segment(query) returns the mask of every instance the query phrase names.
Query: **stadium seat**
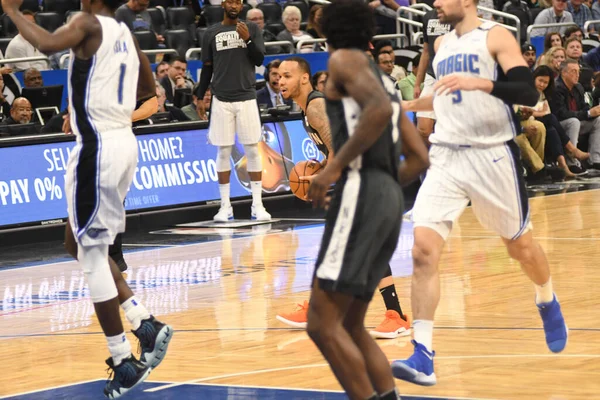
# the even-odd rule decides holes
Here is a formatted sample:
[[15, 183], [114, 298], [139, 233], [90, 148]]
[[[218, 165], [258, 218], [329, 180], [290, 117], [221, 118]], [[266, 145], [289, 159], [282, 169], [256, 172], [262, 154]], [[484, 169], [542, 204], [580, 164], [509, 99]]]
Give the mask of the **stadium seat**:
[[257, 5], [257, 8], [263, 11], [265, 22], [265, 24], [277, 23], [281, 23], [281, 16], [282, 12], [281, 7], [278, 3], [261, 3]]
[[200, 27], [196, 29], [196, 39], [198, 46], [198, 47], [202, 47], [202, 41], [204, 37], [204, 34], [207, 28], [205, 27]]
[[166, 9], [175, 5], [173, 0], [150, 0], [149, 5], [150, 8], [155, 8], [159, 6], [164, 8], [165, 9]]
[[2, 36], [4, 37], [11, 38], [17, 35], [18, 34], [18, 30], [17, 28], [9, 17], [5, 14], [3, 14], [1, 18], [2, 22]]
[[306, 2], [301, 0], [300, 1], [296, 0], [292, 0], [294, 1], [289, 1], [283, 5], [283, 9], [284, 11], [286, 7], [291, 6], [295, 6], [300, 9], [302, 17], [300, 22], [306, 22], [308, 21], [309, 13], [309, 8]]
[[155, 32], [149, 31], [136, 31], [132, 33], [138, 41], [141, 50], [152, 50], [158, 48], [158, 44]]
[[194, 46], [193, 41], [189, 34], [188, 30], [184, 29], [179, 29], [175, 30], [166, 30], [164, 35], [165, 37], [166, 47], [170, 49], [175, 49], [181, 57], [185, 57], [185, 54], [189, 48]]
[[36, 14], [35, 19], [37, 24], [50, 32], [54, 32], [58, 28], [63, 25], [64, 21], [64, 15], [56, 12], [40, 12]]
[[167, 23], [168, 29], [174, 30], [183, 29], [189, 29], [190, 25], [195, 25], [194, 16], [187, 7], [171, 7], [167, 9]]
[[224, 12], [222, 7], [217, 5], [212, 5], [208, 4], [203, 7], [203, 14], [206, 21], [207, 26], [210, 26], [219, 23], [223, 20], [224, 16]]
[[158, 8], [148, 8], [147, 11], [149, 12], [152, 22], [152, 27], [158, 34], [163, 35], [166, 28], [166, 24], [165, 17], [162, 10]]
[[246, 20], [246, 16], [248, 11], [253, 8], [249, 5], [250, 4], [244, 3], [242, 9], [242, 10], [239, 15], [239, 19], [244, 20]]
[[45, 12], [54, 12], [58, 13], [62, 15], [66, 15], [70, 11], [75, 10], [79, 10], [79, 6], [77, 2], [73, 0], [44, 0], [43, 7]]
[[419, 55], [422, 50], [422, 46], [414, 45], [412, 46], [408, 46], [405, 48], [394, 50], [395, 56], [395, 64], [403, 67], [408, 71], [411, 64], [415, 58]]
[[265, 30], [267, 30], [275, 35], [277, 35], [286, 28], [285, 27], [282, 23], [272, 23], [265, 26]]
[[589, 38], [591, 39], [585, 39], [582, 41], [583, 53], [586, 54], [595, 48], [599, 46], [600, 46], [600, 42], [596, 40]]
[[40, 9], [40, 5], [38, 1], [39, 0], [24, 0], [22, 4], [19, 8], [22, 11], [27, 10], [35, 12], [38, 12]]

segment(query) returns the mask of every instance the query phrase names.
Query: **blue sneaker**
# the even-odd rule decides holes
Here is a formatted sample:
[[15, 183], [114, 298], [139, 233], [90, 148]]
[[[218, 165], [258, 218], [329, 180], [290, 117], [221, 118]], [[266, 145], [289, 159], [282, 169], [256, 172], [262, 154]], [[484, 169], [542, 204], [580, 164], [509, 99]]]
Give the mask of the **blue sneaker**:
[[411, 341], [414, 346], [414, 353], [408, 360], [397, 360], [392, 363], [392, 373], [395, 378], [407, 381], [418, 385], [427, 386], [432, 386], [436, 384], [436, 377], [434, 371], [434, 366], [433, 357], [435, 356], [435, 352], [429, 352], [425, 346], [413, 340]]
[[560, 305], [555, 294], [553, 300], [550, 302], [537, 305], [543, 324], [547, 346], [552, 352], [557, 353], [561, 352], [566, 346], [568, 338], [568, 329], [566, 325], [562, 314]]
[[120, 364], [115, 366], [111, 357], [106, 360], [106, 363], [109, 367], [110, 375], [108, 380], [104, 389], [104, 395], [110, 399], [115, 399], [120, 397], [144, 381], [149, 375], [151, 371], [151, 368], [142, 364], [131, 355], [129, 358], [122, 360]]
[[154, 369], [161, 363], [164, 358], [173, 335], [173, 330], [171, 326], [165, 324], [150, 316], [150, 318], [143, 320], [139, 328], [132, 333], [139, 339], [140, 353], [140, 361], [143, 365], [148, 366]]

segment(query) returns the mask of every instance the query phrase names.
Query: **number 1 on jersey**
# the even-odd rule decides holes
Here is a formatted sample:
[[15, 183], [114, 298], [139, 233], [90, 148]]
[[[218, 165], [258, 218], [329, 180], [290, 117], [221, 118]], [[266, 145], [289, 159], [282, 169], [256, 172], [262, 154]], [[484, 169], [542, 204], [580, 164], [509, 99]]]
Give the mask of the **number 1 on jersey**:
[[121, 104], [123, 103], [123, 90], [124, 80], [126, 69], [126, 64], [123, 62], [120, 66], [119, 86], [118, 87], [118, 103]]

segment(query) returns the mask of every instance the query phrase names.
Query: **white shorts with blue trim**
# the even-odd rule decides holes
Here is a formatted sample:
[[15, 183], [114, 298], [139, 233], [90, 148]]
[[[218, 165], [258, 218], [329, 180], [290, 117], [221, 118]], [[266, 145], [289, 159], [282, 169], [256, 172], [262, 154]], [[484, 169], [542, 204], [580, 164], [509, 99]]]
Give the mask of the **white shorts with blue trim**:
[[239, 144], [248, 145], [256, 144], [260, 141], [262, 134], [262, 125], [258, 105], [256, 99], [236, 102], [229, 102], [221, 101], [214, 95], [211, 103], [210, 114], [209, 131], [208, 138], [211, 145], [218, 146], [229, 146], [234, 145], [237, 132]]
[[449, 234], [453, 223], [457, 220], [467, 206], [471, 202], [475, 216], [484, 227], [507, 239], [516, 239], [532, 228], [529, 218], [529, 204], [522, 172], [519, 149], [513, 140], [504, 144], [485, 148], [463, 147], [450, 147], [434, 144], [430, 150], [430, 166], [425, 179], [418, 193], [413, 210], [414, 227], [421, 226], [435, 229], [445, 240]]
[[131, 128], [120, 130], [100, 133], [95, 140], [88, 140], [84, 143], [78, 142], [70, 154], [66, 173], [65, 190], [69, 219], [77, 243], [86, 246], [105, 244], [112, 245], [117, 234], [124, 231], [126, 218], [124, 206], [124, 200], [131, 185], [137, 164], [138, 156], [138, 144]]

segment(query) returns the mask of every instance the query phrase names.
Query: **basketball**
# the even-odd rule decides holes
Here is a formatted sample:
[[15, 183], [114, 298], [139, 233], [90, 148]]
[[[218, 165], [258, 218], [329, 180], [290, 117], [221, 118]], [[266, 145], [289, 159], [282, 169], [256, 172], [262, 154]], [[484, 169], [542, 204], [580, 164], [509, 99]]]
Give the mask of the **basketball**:
[[300, 181], [299, 177], [305, 176], [309, 176], [317, 174], [323, 167], [318, 161], [314, 160], [309, 160], [305, 161], [301, 161], [296, 164], [292, 170], [289, 175], [289, 179], [290, 189], [294, 195], [302, 200], [306, 201], [305, 197], [308, 191], [310, 184], [308, 181]]

